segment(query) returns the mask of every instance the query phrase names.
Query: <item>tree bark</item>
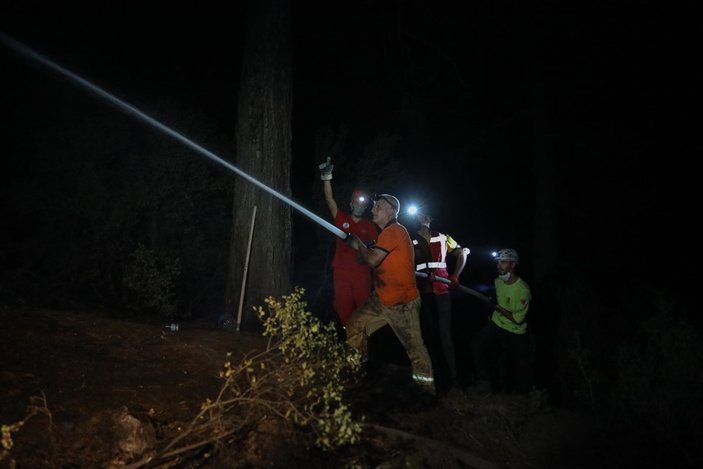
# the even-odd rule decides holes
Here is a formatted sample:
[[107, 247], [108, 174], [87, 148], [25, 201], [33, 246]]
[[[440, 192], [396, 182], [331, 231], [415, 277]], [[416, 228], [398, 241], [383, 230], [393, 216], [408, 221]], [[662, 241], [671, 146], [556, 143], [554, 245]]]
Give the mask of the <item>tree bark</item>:
[[[289, 196], [291, 191], [292, 140], [291, 121], [292, 99], [291, 58], [291, 18], [289, 0], [251, 0], [248, 9], [248, 29], [238, 101], [238, 120], [236, 128], [236, 164], [243, 171], [284, 195]], [[226, 292], [226, 306], [229, 313], [236, 314], [241, 288], [253, 207], [258, 207], [244, 302], [242, 326], [252, 325], [253, 306], [264, 305], [264, 299], [271, 295], [277, 297], [291, 292], [290, 275], [292, 235], [290, 206], [243, 179], [235, 180], [228, 282]]]

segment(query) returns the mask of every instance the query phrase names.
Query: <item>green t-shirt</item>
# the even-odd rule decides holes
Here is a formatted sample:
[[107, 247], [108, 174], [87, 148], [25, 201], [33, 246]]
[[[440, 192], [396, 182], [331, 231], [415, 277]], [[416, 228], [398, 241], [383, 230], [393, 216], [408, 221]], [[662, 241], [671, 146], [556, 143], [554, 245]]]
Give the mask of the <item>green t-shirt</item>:
[[515, 324], [505, 317], [498, 311], [493, 311], [491, 319], [497, 326], [516, 334], [525, 334], [527, 326], [525, 319], [528, 311], [531, 298], [531, 293], [528, 285], [521, 277], [514, 283], [509, 285], [497, 277], [494, 282], [496, 290], [497, 303], [512, 313], [514, 318], [519, 324]]

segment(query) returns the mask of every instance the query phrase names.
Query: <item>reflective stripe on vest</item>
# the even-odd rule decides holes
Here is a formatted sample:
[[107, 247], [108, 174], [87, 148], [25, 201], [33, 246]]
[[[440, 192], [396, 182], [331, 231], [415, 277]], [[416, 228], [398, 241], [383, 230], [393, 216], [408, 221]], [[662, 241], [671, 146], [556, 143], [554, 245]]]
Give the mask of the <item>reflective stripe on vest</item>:
[[[446, 258], [448, 249], [447, 244], [447, 236], [443, 234], [439, 233], [438, 236], [432, 237], [430, 240], [430, 246], [432, 249], [432, 244], [439, 243], [441, 256], [440, 258], [443, 262]], [[447, 266], [445, 262], [444, 264], [443, 268]]]
[[[429, 243], [430, 251], [430, 256], [434, 259], [440, 260], [440, 262], [430, 262], [418, 264], [415, 266], [417, 271], [428, 268], [439, 269], [446, 269], [447, 265], [445, 261], [448, 249], [447, 242], [447, 236], [439, 232], [436, 236], [432, 236]], [[413, 244], [417, 246], [418, 241], [413, 238]]]
[[427, 263], [417, 264], [416, 266], [416, 270], [422, 270], [426, 268], [446, 268], [447, 264], [444, 262], [429, 262]]

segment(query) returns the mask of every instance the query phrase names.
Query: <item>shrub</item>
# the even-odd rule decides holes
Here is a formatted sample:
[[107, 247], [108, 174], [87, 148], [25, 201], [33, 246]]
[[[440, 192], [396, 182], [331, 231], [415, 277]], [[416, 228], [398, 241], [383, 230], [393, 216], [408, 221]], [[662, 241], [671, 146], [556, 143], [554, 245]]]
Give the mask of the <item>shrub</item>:
[[253, 351], [238, 363], [233, 363], [229, 353], [220, 376], [224, 381], [216, 397], [203, 402], [199, 413], [185, 430], [155, 457], [163, 460], [176, 454], [211, 444], [223, 446], [225, 441], [233, 441], [245, 435], [263, 421], [276, 421], [294, 432], [304, 441], [310, 436], [309, 443], [324, 450], [331, 450], [341, 446], [359, 442], [363, 423], [354, 420], [349, 408], [343, 401], [343, 392], [347, 382], [357, 377], [361, 367], [360, 353], [339, 340], [333, 324], [324, 325], [306, 309], [306, 303], [301, 300], [304, 290], [297, 287], [293, 293], [280, 301], [270, 297], [266, 299], [266, 308], [259, 307], [255, 309], [263, 325], [263, 336], [268, 338], [263, 351]]

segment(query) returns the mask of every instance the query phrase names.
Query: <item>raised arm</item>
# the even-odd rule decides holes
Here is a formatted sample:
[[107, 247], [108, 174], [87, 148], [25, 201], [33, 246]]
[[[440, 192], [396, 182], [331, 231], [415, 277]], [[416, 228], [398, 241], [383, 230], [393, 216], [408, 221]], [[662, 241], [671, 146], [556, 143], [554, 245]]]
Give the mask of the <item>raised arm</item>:
[[338, 211], [338, 207], [333, 195], [332, 185], [331, 187], [332, 174], [334, 166], [331, 161], [331, 157], [327, 157], [325, 162], [321, 163], [318, 167], [320, 171], [320, 177], [323, 182], [323, 188], [325, 200], [332, 217], [335, 218]]
[[323, 180], [323, 188], [325, 200], [329, 210], [333, 218], [335, 218], [338, 211], [338, 207], [333, 195], [333, 192], [330, 180]]

